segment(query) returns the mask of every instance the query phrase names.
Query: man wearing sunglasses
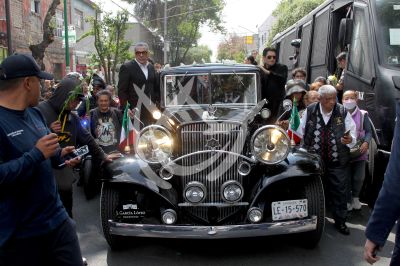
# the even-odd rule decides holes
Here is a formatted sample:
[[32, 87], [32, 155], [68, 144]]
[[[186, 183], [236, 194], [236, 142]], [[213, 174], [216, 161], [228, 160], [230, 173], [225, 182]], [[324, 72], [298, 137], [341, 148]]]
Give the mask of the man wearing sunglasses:
[[[135, 45], [135, 59], [125, 63], [121, 67], [119, 72], [118, 95], [122, 109], [124, 109], [127, 102], [129, 102], [132, 108], [138, 107], [141, 111], [140, 118], [144, 124], [148, 123], [151, 119], [151, 115], [150, 111], [159, 100], [159, 76], [156, 72], [153, 65], [149, 61], [149, 47], [147, 43], [143, 42], [140, 42]], [[143, 90], [148, 99], [140, 99], [141, 106], [137, 106], [139, 99], [137, 89]]]
[[268, 107], [271, 111], [271, 116], [274, 120], [278, 115], [279, 108], [281, 103], [285, 97], [285, 86], [287, 78], [288, 73], [288, 69], [286, 65], [280, 64], [276, 62], [277, 60], [276, 49], [268, 47], [263, 50], [263, 54], [262, 59], [264, 64], [260, 66], [261, 72], [262, 91], [261, 93], [262, 99], [266, 98], [268, 102]]

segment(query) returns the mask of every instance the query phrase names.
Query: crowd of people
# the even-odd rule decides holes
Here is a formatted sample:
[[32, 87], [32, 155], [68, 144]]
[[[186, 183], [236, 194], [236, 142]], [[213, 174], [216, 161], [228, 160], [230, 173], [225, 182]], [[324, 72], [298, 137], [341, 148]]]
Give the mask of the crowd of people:
[[[361, 209], [359, 198], [360, 191], [365, 177], [365, 162], [368, 158], [368, 149], [372, 136], [371, 122], [366, 111], [359, 109], [357, 105], [358, 95], [355, 90], [347, 90], [343, 95], [343, 77], [336, 85], [324, 77], [317, 77], [311, 85], [307, 84], [307, 72], [302, 68], [297, 68], [292, 71], [290, 80], [286, 82], [287, 76], [287, 67], [276, 62], [276, 50], [269, 48], [265, 48], [262, 57], [264, 65], [259, 67], [264, 74], [263, 79], [263, 96], [267, 99], [278, 99], [278, 104], [271, 103], [270, 108], [275, 117], [283, 112], [281, 103], [284, 98], [291, 99], [300, 115], [300, 127], [296, 129], [289, 128], [293, 114], [288, 113], [276, 123], [287, 130], [296, 131], [298, 138], [294, 138], [295, 142], [308, 150], [319, 154], [325, 166], [324, 176], [322, 178], [326, 194], [326, 200], [332, 212], [336, 227], [339, 232], [346, 235], [351, 234], [345, 223], [348, 211]], [[341, 53], [337, 59], [339, 67], [344, 68], [345, 59], [342, 58], [345, 53]], [[295, 132], [289, 135], [294, 136]], [[339, 103], [343, 101], [343, 105]]]
[[[135, 110], [129, 112], [131, 118], [137, 117], [135, 112], [140, 112], [140, 121], [151, 121], [151, 111], [160, 104], [159, 75], [161, 65], [150, 63], [148, 44], [142, 42], [135, 44], [135, 58], [122, 65], [119, 72], [118, 97], [114, 85], [106, 84], [100, 75], [95, 74], [87, 81], [78, 73], [69, 73], [60, 82], [55, 82], [51, 74], [42, 71], [30, 55], [18, 54], [10, 56], [1, 63], [0, 80], [0, 171], [0, 262], [4, 261], [8, 265], [82, 265], [82, 259], [73, 220], [72, 186], [76, 179], [71, 169], [79, 164], [79, 159], [68, 160], [66, 156], [77, 146], [88, 145], [95, 165], [94, 169], [117, 158], [119, 146], [124, 107], [128, 104]], [[293, 113], [281, 116], [277, 124], [288, 130], [295, 131], [302, 137], [297, 144], [308, 150], [319, 154], [326, 167], [322, 179], [326, 193], [327, 204], [331, 209], [336, 229], [347, 236], [350, 232], [346, 225], [348, 211], [361, 209], [359, 196], [365, 173], [365, 166], [372, 134], [372, 125], [367, 112], [358, 108], [358, 93], [346, 87], [343, 81], [344, 70], [337, 84], [325, 77], [318, 77], [311, 84], [307, 84], [307, 72], [301, 68], [294, 69], [288, 82], [288, 67], [277, 62], [277, 51], [273, 48], [264, 48], [261, 59], [261, 64], [257, 64], [258, 54], [254, 52], [246, 58], [245, 63], [259, 66], [261, 77], [262, 97], [268, 100], [267, 104], [275, 121], [282, 112], [281, 102], [286, 98], [292, 100], [300, 117], [300, 125], [296, 130], [290, 126]], [[376, 217], [383, 212], [382, 207], [373, 218], [367, 231], [366, 258], [371, 264], [377, 260], [372, 254], [382, 245], [387, 234], [398, 215], [394, 215], [385, 227], [383, 237], [371, 228], [376, 224], [381, 225]], [[387, 174], [391, 177], [399, 173], [399, 168], [392, 159]], [[340, 53], [337, 58], [338, 67], [345, 70], [346, 54]], [[381, 198], [388, 197], [398, 181], [391, 188], [385, 182]], [[394, 145], [398, 145], [398, 128], [397, 124]], [[386, 206], [382, 200], [378, 199], [379, 206]], [[59, 167], [64, 161], [67, 167]], [[42, 90], [40, 83], [44, 79]]]

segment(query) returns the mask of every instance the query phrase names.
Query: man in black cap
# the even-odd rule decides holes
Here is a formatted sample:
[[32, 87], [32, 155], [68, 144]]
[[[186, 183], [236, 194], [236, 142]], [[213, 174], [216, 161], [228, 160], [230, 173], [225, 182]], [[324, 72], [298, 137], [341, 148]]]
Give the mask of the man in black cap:
[[[40, 93], [40, 79], [53, 79], [52, 75], [42, 72], [32, 56], [23, 54], [15, 54], [4, 59], [0, 66], [0, 265], [82, 265], [81, 253], [74, 225], [61, 203], [51, 166], [59, 166], [63, 161], [63, 156], [73, 151], [74, 147], [70, 146], [61, 149], [58, 143], [57, 135], [50, 132], [40, 112], [32, 107], [38, 104]], [[80, 161], [76, 160], [66, 161], [66, 165], [73, 166]]]

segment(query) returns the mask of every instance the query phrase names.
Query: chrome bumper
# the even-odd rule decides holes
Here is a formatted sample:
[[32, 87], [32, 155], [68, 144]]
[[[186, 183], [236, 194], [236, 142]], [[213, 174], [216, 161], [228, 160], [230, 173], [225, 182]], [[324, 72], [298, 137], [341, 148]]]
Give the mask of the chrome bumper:
[[313, 218], [293, 221], [268, 223], [239, 225], [219, 226], [187, 226], [165, 225], [134, 224], [120, 223], [109, 220], [110, 234], [125, 236], [145, 237], [164, 238], [200, 239], [229, 238], [234, 238], [251, 237], [290, 234], [316, 230], [317, 226], [317, 216], [311, 217]]

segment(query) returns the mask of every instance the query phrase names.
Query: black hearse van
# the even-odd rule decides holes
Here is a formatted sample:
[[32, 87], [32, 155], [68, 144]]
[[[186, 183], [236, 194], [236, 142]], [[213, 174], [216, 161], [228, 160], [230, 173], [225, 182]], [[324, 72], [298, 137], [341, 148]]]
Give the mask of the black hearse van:
[[368, 168], [369, 175], [366, 179], [366, 188], [368, 203], [373, 203], [380, 186], [390, 153], [395, 121], [395, 103], [400, 99], [400, 2], [396, 0], [328, 0], [290, 27], [273, 38], [273, 44], [277, 49], [280, 62], [287, 65], [290, 70], [296, 67], [304, 67], [308, 73], [308, 82], [312, 82], [318, 76], [327, 76], [335, 73], [337, 69], [336, 56], [342, 51], [348, 51], [347, 70], [344, 79], [345, 89], [353, 89], [359, 91], [361, 96], [360, 107], [368, 111], [375, 126], [376, 137], [375, 141], [377, 145], [370, 145], [370, 154], [376, 154], [370, 157]]

